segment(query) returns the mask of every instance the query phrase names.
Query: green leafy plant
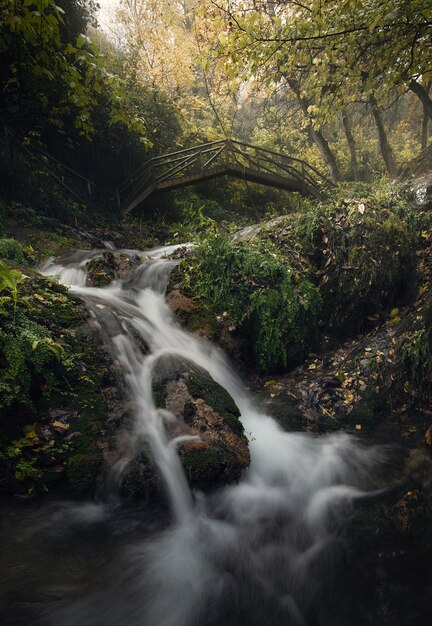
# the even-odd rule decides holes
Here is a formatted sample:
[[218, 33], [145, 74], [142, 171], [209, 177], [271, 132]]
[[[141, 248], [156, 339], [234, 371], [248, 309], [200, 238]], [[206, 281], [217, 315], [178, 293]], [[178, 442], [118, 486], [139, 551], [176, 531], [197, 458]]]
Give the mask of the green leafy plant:
[[402, 361], [407, 365], [407, 369], [410, 373], [411, 378], [416, 386], [420, 386], [424, 380], [424, 375], [432, 370], [432, 354], [431, 339], [429, 331], [425, 328], [420, 328], [409, 335], [400, 346], [400, 353]]
[[14, 239], [12, 238], [0, 238], [0, 258], [2, 258], [22, 264], [31, 263], [34, 261], [33, 251], [30, 246], [26, 247]]
[[0, 261], [0, 293], [4, 291], [9, 292], [11, 297], [12, 297], [14, 310], [14, 322], [15, 324], [17, 302], [18, 298], [18, 286], [28, 279], [28, 277], [18, 270], [12, 269], [5, 262]]
[[216, 235], [218, 229], [216, 221], [209, 217], [204, 212], [206, 205], [201, 203], [198, 207], [193, 202], [183, 207], [182, 214], [182, 218], [181, 222], [175, 224], [170, 227], [170, 232], [175, 241], [186, 242], [190, 241], [197, 242], [208, 236]]
[[231, 324], [243, 334], [251, 348], [259, 367], [264, 370], [286, 365], [289, 358], [305, 352], [312, 341], [322, 300], [317, 289], [306, 277], [299, 277], [287, 261], [271, 244], [262, 245], [258, 242], [245, 244], [232, 242], [228, 237], [215, 235], [207, 238], [198, 248], [196, 265], [192, 269], [190, 277], [190, 288], [193, 293], [208, 300], [216, 311], [223, 312]]

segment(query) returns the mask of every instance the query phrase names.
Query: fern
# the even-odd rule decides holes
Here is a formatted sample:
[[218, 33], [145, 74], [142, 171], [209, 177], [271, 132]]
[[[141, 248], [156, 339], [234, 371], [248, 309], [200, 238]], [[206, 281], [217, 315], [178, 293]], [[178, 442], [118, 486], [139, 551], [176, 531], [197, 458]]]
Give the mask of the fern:
[[216, 311], [226, 311], [232, 324], [237, 326], [251, 344], [259, 367], [265, 371], [288, 363], [288, 352], [302, 352], [306, 350], [314, 330], [321, 307], [321, 300], [317, 288], [307, 279], [300, 281], [286, 259], [270, 244], [263, 245], [258, 242], [245, 244], [232, 242], [228, 237], [215, 235], [207, 238], [198, 249], [196, 264], [189, 277], [191, 289], [195, 295], [209, 300]]

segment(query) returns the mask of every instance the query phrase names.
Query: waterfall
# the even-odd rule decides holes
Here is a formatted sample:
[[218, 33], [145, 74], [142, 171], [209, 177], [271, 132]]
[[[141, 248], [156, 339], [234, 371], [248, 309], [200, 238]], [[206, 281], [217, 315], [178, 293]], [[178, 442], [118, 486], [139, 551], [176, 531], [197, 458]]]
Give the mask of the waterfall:
[[[329, 574], [338, 542], [337, 527], [346, 517], [355, 501], [369, 494], [371, 473], [386, 459], [383, 449], [375, 446], [365, 447], [350, 435], [339, 433], [319, 437], [305, 433], [286, 433], [270, 416], [263, 414], [220, 349], [180, 328], [166, 303], [164, 294], [170, 273], [177, 262], [165, 257], [176, 250], [172, 246], [140, 251], [122, 251], [142, 257], [142, 263], [128, 279], [115, 281], [105, 288], [86, 287], [86, 264], [104, 251], [78, 252], [61, 262], [50, 260], [43, 269], [44, 274], [55, 275], [83, 300], [109, 342], [113, 358], [120, 369], [134, 408], [134, 420], [127, 455], [115, 466], [116, 482], [120, 482], [130, 460], [146, 444], [160, 473], [171, 505], [174, 521], [169, 529], [128, 549], [124, 555], [123, 572], [105, 590], [86, 595], [58, 609], [50, 623], [118, 626], [124, 624], [140, 626], [293, 625], [307, 625], [323, 578]], [[152, 395], [152, 370], [160, 357], [173, 354], [185, 358], [203, 368], [230, 393], [240, 410], [251, 453], [251, 465], [238, 485], [229, 486], [210, 497], [191, 493], [175, 447], [185, 438], [169, 439], [165, 420], [176, 418], [157, 408]]]

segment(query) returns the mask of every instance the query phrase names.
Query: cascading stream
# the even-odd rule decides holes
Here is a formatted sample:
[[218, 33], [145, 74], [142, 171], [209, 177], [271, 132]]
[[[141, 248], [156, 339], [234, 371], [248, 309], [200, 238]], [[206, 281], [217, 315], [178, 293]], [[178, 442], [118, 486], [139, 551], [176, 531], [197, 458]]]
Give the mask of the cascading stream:
[[[118, 483], [131, 457], [147, 445], [162, 477], [177, 524], [158, 537], [133, 551], [128, 557], [127, 571], [133, 574], [136, 587], [132, 599], [129, 586], [119, 607], [101, 608], [98, 598], [86, 598], [54, 616], [64, 624], [83, 624], [102, 623], [114, 626], [125, 623], [140, 626], [197, 626], [221, 624], [306, 624], [335, 536], [334, 529], [353, 500], [365, 495], [371, 469], [383, 462], [383, 450], [377, 447], [365, 448], [345, 433], [319, 437], [306, 434], [284, 432], [273, 419], [257, 409], [222, 352], [208, 342], [187, 333], [176, 324], [164, 297], [169, 274], [177, 262], [162, 257], [174, 252], [175, 246], [142, 251], [120, 251], [140, 255], [144, 260], [130, 279], [114, 282], [106, 288], [86, 287], [86, 263], [102, 253], [98, 251], [76, 253], [60, 264], [50, 260], [43, 269], [44, 274], [56, 276], [84, 301], [109, 340], [112, 353], [122, 371], [134, 408], [134, 422], [128, 456], [116, 465]], [[169, 439], [165, 424], [176, 417], [156, 408], [152, 394], [152, 370], [159, 357], [169, 354], [183, 357], [203, 368], [230, 393], [240, 410], [242, 422], [250, 440], [251, 466], [239, 485], [226, 488], [210, 499], [192, 497], [176, 449], [185, 438]], [[96, 604], [98, 608], [98, 622], [92, 621]], [[137, 337], [149, 348], [144, 354]], [[230, 598], [230, 610], [224, 605], [223, 598]], [[260, 597], [260, 608], [255, 607]]]

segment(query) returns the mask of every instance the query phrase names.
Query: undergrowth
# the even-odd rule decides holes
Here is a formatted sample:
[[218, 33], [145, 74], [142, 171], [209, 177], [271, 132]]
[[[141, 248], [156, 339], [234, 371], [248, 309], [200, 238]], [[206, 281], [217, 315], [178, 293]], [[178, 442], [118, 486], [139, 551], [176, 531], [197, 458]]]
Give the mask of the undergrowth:
[[210, 302], [213, 309], [227, 316], [231, 325], [236, 326], [249, 345], [259, 367], [264, 371], [287, 365], [289, 355], [307, 350], [312, 338], [321, 306], [321, 299], [317, 290], [308, 278], [297, 276], [287, 259], [280, 254], [275, 247], [263, 246], [258, 242], [252, 245], [232, 242], [228, 236], [213, 235], [200, 244], [194, 262], [187, 260], [189, 289], [193, 294]]
[[412, 381], [417, 388], [421, 388], [427, 374], [429, 377], [432, 370], [432, 352], [430, 331], [423, 327], [414, 331], [408, 335], [400, 346], [400, 357], [404, 366]]
[[13, 261], [19, 264], [25, 264], [29, 265], [34, 263], [34, 252], [31, 246], [24, 246], [19, 242], [12, 238], [0, 238], [0, 258]]
[[[20, 271], [0, 261], [0, 491], [9, 490], [29, 496], [34, 492], [47, 489], [51, 483], [65, 474], [76, 491], [93, 488], [101, 461], [101, 453], [95, 440], [104, 414], [104, 402], [99, 387], [99, 381], [106, 375], [93, 345], [90, 350], [80, 335], [83, 320], [79, 304], [70, 297], [66, 288], [50, 279], [26, 276]], [[63, 436], [70, 426], [50, 416], [52, 411], [64, 408], [76, 420], [79, 437], [69, 442]]]
[[[18, 270], [10, 268], [4, 263], [0, 263], [0, 317], [1, 321], [0, 338], [0, 414], [6, 410], [14, 410], [17, 418], [19, 414], [26, 418], [34, 412], [34, 399], [56, 385], [59, 379], [73, 366], [74, 358], [68, 351], [65, 343], [50, 330], [46, 323], [46, 313], [40, 311], [48, 305], [62, 305], [66, 300], [64, 289], [56, 285], [53, 290], [46, 289], [50, 284], [52, 289], [53, 283], [46, 283], [42, 294], [43, 280], [39, 279], [39, 291], [32, 293], [25, 285], [28, 278]], [[4, 426], [0, 437], [9, 429]]]

